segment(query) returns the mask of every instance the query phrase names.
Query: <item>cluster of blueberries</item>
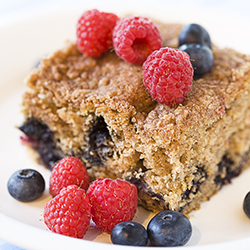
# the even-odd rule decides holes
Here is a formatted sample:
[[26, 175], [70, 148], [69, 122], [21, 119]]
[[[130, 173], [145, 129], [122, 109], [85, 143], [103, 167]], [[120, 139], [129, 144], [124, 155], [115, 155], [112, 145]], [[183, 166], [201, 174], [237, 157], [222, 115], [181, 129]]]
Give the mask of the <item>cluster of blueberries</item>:
[[209, 72], [213, 65], [214, 57], [213, 57], [211, 40], [209, 34], [202, 26], [198, 24], [193, 23], [185, 26], [184, 26], [180, 32], [179, 37], [179, 50], [184, 51], [190, 56], [190, 60], [194, 70], [194, 76], [199, 77], [204, 74], [208, 72]]
[[163, 246], [167, 247], [184, 246], [189, 240], [192, 234], [192, 227], [190, 222], [188, 218], [183, 214], [179, 212], [169, 210], [165, 210], [160, 212], [153, 217], [148, 224], [146, 229], [139, 223], [131, 221], [129, 222], [122, 222], [116, 225], [113, 229], [111, 233], [111, 240], [113, 244], [125, 245], [142, 246], [146, 246], [148, 243], [148, 238], [152, 246]]

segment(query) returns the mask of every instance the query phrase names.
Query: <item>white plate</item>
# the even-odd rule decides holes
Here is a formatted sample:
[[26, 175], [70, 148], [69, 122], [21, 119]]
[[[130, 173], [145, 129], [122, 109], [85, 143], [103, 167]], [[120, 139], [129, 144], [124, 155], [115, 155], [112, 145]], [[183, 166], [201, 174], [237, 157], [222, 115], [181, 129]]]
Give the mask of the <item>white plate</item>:
[[[35, 64], [39, 57], [62, 47], [66, 39], [75, 40], [75, 22], [84, 10], [95, 8], [100, 10], [114, 12], [119, 15], [131, 13], [153, 17], [164, 21], [189, 23], [194, 22], [200, 23], [207, 28], [214, 42], [221, 46], [229, 46], [250, 54], [248, 27], [249, 20], [245, 17], [239, 18], [239, 14], [235, 13], [237, 19], [231, 18], [231, 12], [225, 12], [221, 18], [221, 11], [217, 10], [211, 14], [211, 9], [204, 9], [182, 1], [181, 5], [177, 8], [179, 2], [173, 1], [134, 1], [126, 0], [126, 4], [117, 3], [106, 1], [76, 1], [70, 4], [64, 1], [59, 5], [54, 5], [48, 10], [44, 8], [25, 13], [14, 20], [10, 20], [0, 23], [0, 115], [1, 119], [0, 128], [0, 238], [26, 249], [48, 250], [61, 249], [87, 249], [98, 247], [104, 249], [134, 249], [134, 247], [111, 245], [109, 235], [104, 233], [92, 226], [83, 240], [75, 239], [55, 234], [48, 231], [42, 221], [42, 214], [44, 205], [50, 198], [47, 184], [45, 194], [37, 201], [29, 203], [22, 203], [15, 200], [8, 194], [6, 185], [9, 177], [15, 170], [23, 168], [34, 168], [41, 172], [48, 183], [50, 172], [37, 164], [29, 157], [26, 150], [21, 144], [19, 138], [20, 134], [16, 126], [20, 125], [23, 118], [20, 112], [21, 95], [25, 90], [23, 79]], [[233, 180], [232, 184], [225, 187], [208, 202], [203, 203], [201, 209], [192, 213], [190, 219], [194, 229], [191, 241], [183, 248], [192, 250], [201, 249], [233, 249], [237, 247], [241, 249], [247, 249], [250, 242], [250, 221], [242, 211], [242, 203], [245, 195], [250, 189], [250, 170], [246, 170], [244, 174]], [[142, 223], [146, 226], [152, 214], [139, 207], [134, 220]]]

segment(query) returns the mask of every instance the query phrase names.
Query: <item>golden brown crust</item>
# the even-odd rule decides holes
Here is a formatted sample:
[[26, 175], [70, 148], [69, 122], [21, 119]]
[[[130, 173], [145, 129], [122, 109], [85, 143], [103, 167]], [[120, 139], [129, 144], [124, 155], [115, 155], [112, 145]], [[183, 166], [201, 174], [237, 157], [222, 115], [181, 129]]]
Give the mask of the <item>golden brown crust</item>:
[[[88, 155], [93, 155], [97, 154], [101, 161], [101, 166], [85, 159], [91, 177], [95, 178], [102, 177], [123, 178], [136, 183], [140, 192], [140, 199], [142, 204], [149, 209], [163, 209], [168, 208], [188, 212], [198, 207], [200, 203], [218, 191], [227, 179], [227, 172], [237, 175], [243, 162], [243, 157], [250, 149], [250, 103], [249, 99], [250, 81], [250, 57], [239, 53], [231, 49], [221, 49], [213, 46], [214, 65], [210, 73], [205, 74], [202, 78], [194, 80], [191, 91], [184, 100], [182, 104], [169, 107], [158, 103], [152, 99], [143, 83], [141, 66], [130, 64], [117, 57], [114, 52], [107, 52], [100, 58], [87, 58], [79, 53], [74, 43], [69, 43], [65, 48], [54, 53], [50, 57], [42, 59], [42, 64], [30, 74], [26, 81], [28, 89], [23, 98], [23, 111], [26, 117], [34, 117], [48, 125], [54, 135], [57, 146], [66, 155], [72, 154], [84, 157], [86, 149], [90, 150], [90, 129], [96, 121], [96, 117], [102, 117], [108, 130], [110, 137], [106, 143], [105, 150], [109, 150], [111, 157], [104, 157], [101, 152], [92, 151]], [[178, 34], [182, 26], [178, 24], [163, 24], [157, 23], [163, 38], [163, 45], [176, 47]]]

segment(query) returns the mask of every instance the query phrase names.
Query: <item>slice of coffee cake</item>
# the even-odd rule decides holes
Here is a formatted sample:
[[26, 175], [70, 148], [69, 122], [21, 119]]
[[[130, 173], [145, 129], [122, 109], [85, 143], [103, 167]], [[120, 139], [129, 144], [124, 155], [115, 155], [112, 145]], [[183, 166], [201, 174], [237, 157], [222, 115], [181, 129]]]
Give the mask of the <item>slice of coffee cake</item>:
[[[191, 91], [181, 104], [168, 107], [153, 100], [143, 84], [142, 67], [128, 63], [121, 59], [113, 52], [107, 52], [99, 58], [88, 58], [81, 54], [74, 43], [69, 43], [65, 48], [54, 53], [50, 57], [42, 59], [40, 66], [32, 71], [26, 81], [28, 89], [23, 97], [23, 111], [26, 121], [19, 127], [24, 133], [23, 141], [38, 153], [40, 162], [50, 168], [56, 160], [68, 155], [78, 156], [86, 164], [91, 178], [111, 177], [125, 179], [135, 184], [138, 188], [140, 204], [151, 210], [173, 209], [186, 213], [198, 208], [201, 202], [207, 200], [234, 177], [240, 174], [248, 158], [250, 145], [250, 57], [230, 49], [220, 49], [213, 45], [214, 64], [211, 71], [193, 82]], [[177, 47], [179, 33], [182, 26], [178, 24], [157, 24], [163, 40], [163, 46]]]

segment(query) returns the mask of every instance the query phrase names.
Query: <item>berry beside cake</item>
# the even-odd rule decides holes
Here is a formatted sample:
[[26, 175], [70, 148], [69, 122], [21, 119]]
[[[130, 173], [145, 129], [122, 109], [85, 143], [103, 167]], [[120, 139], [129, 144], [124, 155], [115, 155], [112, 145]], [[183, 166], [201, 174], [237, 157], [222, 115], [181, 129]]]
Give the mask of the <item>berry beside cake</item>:
[[138, 190], [139, 204], [150, 210], [160, 210], [169, 209], [187, 213], [198, 208], [202, 202], [207, 200], [233, 178], [242, 172], [249, 158], [250, 142], [250, 57], [231, 49], [221, 49], [212, 44], [206, 30], [199, 25], [165, 24], [140, 17], [119, 18], [115, 15], [92, 10], [85, 13], [79, 20], [77, 27], [77, 42], [68, 44], [62, 49], [41, 60], [41, 64], [26, 78], [27, 90], [23, 96], [22, 111], [25, 116], [25, 121], [19, 128], [24, 134], [22, 138], [23, 143], [36, 151], [40, 163], [50, 168], [60, 159], [66, 156], [74, 156], [80, 158], [86, 166], [91, 179], [102, 178], [118, 178], [126, 180], [136, 185]]

